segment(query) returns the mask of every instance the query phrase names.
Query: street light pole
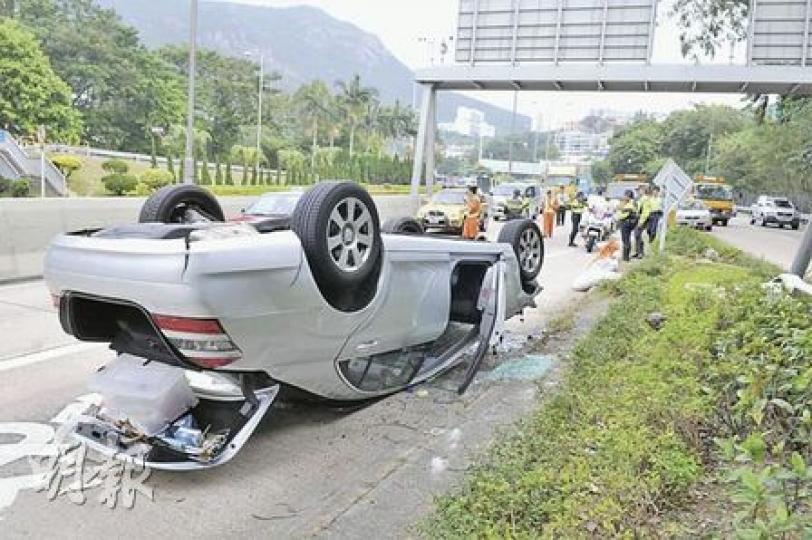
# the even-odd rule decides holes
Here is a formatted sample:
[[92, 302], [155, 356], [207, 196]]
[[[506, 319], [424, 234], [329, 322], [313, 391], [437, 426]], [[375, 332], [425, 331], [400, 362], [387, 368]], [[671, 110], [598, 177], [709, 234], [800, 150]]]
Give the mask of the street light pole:
[[198, 9], [198, 0], [190, 0], [190, 33], [189, 56], [188, 88], [187, 105], [187, 118], [184, 165], [184, 175], [183, 182], [187, 184], [193, 184], [194, 182], [196, 164], [194, 157], [194, 129], [195, 95], [196, 59], [197, 35]]
[[261, 151], [262, 118], [263, 89], [264, 83], [264, 53], [260, 53], [260, 70], [259, 75], [258, 98], [258, 116], [257, 129], [256, 152], [256, 166], [259, 167]]

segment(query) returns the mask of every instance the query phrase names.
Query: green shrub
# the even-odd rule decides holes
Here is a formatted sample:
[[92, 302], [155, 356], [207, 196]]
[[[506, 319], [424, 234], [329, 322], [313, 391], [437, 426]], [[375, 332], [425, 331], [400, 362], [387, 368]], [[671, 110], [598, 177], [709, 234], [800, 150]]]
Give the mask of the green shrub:
[[27, 179], [22, 178], [12, 181], [10, 192], [12, 197], [22, 198], [30, 196], [31, 182]]
[[126, 161], [119, 159], [112, 159], [102, 162], [102, 169], [107, 172], [111, 173], [111, 175], [117, 174], [122, 175], [129, 171], [129, 166]]
[[134, 175], [120, 174], [111, 174], [102, 178], [102, 182], [109, 193], [120, 196], [134, 190], [138, 184], [138, 180]]
[[[692, 508], [691, 489], [704, 476], [713, 479], [719, 474], [710, 458], [709, 436], [715, 436], [721, 458], [729, 465], [729, 498], [702, 501], [703, 511], [717, 513], [720, 531], [733, 529], [737, 538], [803, 538], [810, 533], [812, 474], [812, 301], [763, 291], [764, 276], [774, 269], [698, 232], [685, 230], [669, 234], [669, 254], [648, 259], [611, 287], [616, 299], [607, 316], [573, 349], [570, 371], [555, 396], [521, 424], [516, 432], [491, 449], [487, 461], [473, 470], [461, 490], [438, 499], [436, 512], [420, 527], [429, 538], [487, 537], [664, 537], [663, 509]], [[644, 321], [654, 310], [665, 314], [668, 322], [657, 332]], [[711, 246], [723, 262], [697, 262]], [[680, 538], [693, 536], [683, 523], [668, 523]]]
[[11, 179], [0, 177], [0, 197], [2, 197], [10, 195], [12, 183], [13, 182]]
[[173, 177], [171, 173], [162, 169], [152, 168], [142, 172], [140, 179], [140, 183], [146, 186], [150, 193], [173, 182]]
[[83, 164], [82, 160], [78, 156], [63, 154], [65, 155], [55, 155], [50, 158], [51, 162], [59, 169], [66, 178], [69, 178], [76, 171], [82, 168]]

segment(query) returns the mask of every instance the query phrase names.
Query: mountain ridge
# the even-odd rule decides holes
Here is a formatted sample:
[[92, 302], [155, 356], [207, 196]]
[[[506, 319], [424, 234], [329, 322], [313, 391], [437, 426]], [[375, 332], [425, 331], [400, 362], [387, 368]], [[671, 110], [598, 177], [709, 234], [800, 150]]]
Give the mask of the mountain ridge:
[[[376, 35], [365, 31], [351, 23], [335, 18], [319, 8], [308, 6], [272, 7], [219, 1], [199, 3], [198, 32], [198, 45], [231, 56], [241, 56], [247, 51], [264, 53], [266, 69], [282, 74], [282, 87], [288, 91], [314, 79], [322, 79], [331, 85], [338, 80], [347, 80], [357, 72], [365, 84], [376, 87], [383, 101], [409, 103], [413, 101], [413, 72], [390, 52]], [[186, 42], [188, 34], [188, 8], [186, 3], [163, 0], [96, 0], [99, 5], [115, 10], [124, 22], [136, 28], [143, 42], [150, 48]], [[495, 126], [499, 134], [509, 133], [511, 111], [455, 93], [441, 92], [438, 96], [438, 122], [453, 122], [457, 107], [464, 106], [484, 111], [487, 122]], [[530, 129], [530, 117], [516, 114], [516, 131]]]

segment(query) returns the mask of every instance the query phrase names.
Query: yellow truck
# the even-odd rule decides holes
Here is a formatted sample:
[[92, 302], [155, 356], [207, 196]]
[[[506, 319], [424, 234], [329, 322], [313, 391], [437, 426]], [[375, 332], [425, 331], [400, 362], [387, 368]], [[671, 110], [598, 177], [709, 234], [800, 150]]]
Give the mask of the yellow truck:
[[727, 184], [724, 177], [720, 177], [697, 175], [693, 187], [693, 197], [704, 202], [711, 212], [712, 221], [714, 225], [719, 224], [727, 226], [729, 221], [735, 214], [735, 210], [733, 194], [733, 190], [731, 186]]

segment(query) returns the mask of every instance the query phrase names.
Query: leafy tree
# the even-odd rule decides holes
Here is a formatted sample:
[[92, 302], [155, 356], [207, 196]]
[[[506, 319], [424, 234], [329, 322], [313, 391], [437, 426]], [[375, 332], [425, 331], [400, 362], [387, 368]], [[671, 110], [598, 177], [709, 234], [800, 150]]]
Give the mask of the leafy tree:
[[212, 179], [209, 168], [207, 159], [204, 159], [201, 164], [201, 183], [205, 185], [212, 185]]
[[55, 155], [50, 157], [51, 162], [60, 170], [65, 177], [69, 179], [74, 172], [82, 168], [83, 164], [82, 160], [78, 156], [63, 154]]
[[102, 182], [107, 190], [113, 194], [118, 196], [122, 196], [128, 192], [132, 191], [138, 186], [138, 180], [134, 175], [115, 173], [103, 177]]
[[655, 160], [660, 156], [663, 134], [662, 126], [658, 122], [646, 120], [632, 125], [612, 139], [612, 145], [608, 160], [615, 174], [622, 174], [627, 173], [636, 174], [645, 172], [649, 163]]
[[611, 181], [613, 174], [612, 166], [610, 164], [608, 160], [600, 160], [592, 163], [591, 167], [592, 177], [594, 182], [599, 185], [606, 185]]
[[72, 104], [81, 111], [85, 126], [84, 135], [92, 144], [103, 147], [131, 151], [148, 151], [151, 144], [151, 127], [166, 126], [181, 120], [184, 108], [183, 82], [163, 60], [140, 44], [137, 33], [134, 29], [123, 24], [112, 10], [101, 8], [92, 0], [18, 0], [18, 19], [35, 32], [56, 73], [70, 85], [72, 92]]
[[331, 98], [330, 91], [326, 84], [322, 81], [313, 81], [312, 83], [300, 87], [295, 96], [299, 104], [300, 109], [303, 115], [310, 125], [310, 130], [312, 134], [311, 155], [311, 168], [313, 165], [318, 145], [319, 128], [322, 121], [326, 119], [330, 114]]
[[172, 158], [171, 154], [167, 154], [166, 158], [167, 162], [167, 168], [168, 172], [172, 175], [173, 179], [173, 180], [177, 180], [176, 174], [175, 173], [174, 162]]
[[345, 81], [338, 81], [336, 84], [339, 90], [339, 102], [349, 125], [350, 132], [349, 137], [349, 153], [351, 157], [354, 152], [354, 147], [355, 133], [358, 126], [362, 121], [369, 105], [377, 99], [377, 90], [373, 88], [363, 86], [359, 75], [355, 74], [349, 82]]
[[231, 160], [227, 158], [225, 169], [225, 184], [228, 185], [234, 185], [234, 183], [232, 175], [232, 171]]
[[214, 185], [223, 185], [223, 177], [220, 160], [219, 155], [216, 159], [215, 172]]
[[150, 168], [142, 173], [140, 179], [140, 183], [144, 184], [151, 192], [172, 183], [174, 179], [171, 173], [162, 169], [154, 168]]
[[23, 178], [12, 181], [11, 187], [11, 197], [21, 198], [28, 197], [31, 191], [31, 184], [30, 180]]
[[[197, 52], [197, 69], [196, 108], [201, 113], [196, 120], [196, 127], [212, 134], [212, 150], [215, 155], [221, 155], [228, 152], [233, 145], [240, 143], [241, 127], [249, 125], [257, 126], [257, 91], [258, 77], [256, 64], [245, 59], [226, 57], [212, 50], [200, 49]], [[188, 73], [188, 46], [167, 46], [158, 51], [161, 57], [172, 65], [175, 72], [184, 80]], [[276, 72], [265, 73], [263, 94], [276, 94], [276, 90], [272, 89], [272, 85], [281, 78]]]
[[35, 134], [39, 125], [45, 126], [50, 139], [71, 142], [77, 141], [81, 128], [80, 117], [70, 104], [70, 89], [52, 69], [47, 58], [40, 48], [34, 35], [12, 20], [0, 19], [0, 93], [0, 124], [13, 133], [27, 135]]
[[674, 112], [662, 123], [662, 154], [673, 159], [687, 172], [692, 175], [704, 172], [707, 155], [714, 140], [718, 141], [724, 136], [744, 129], [752, 120], [741, 111], [723, 105], [698, 105], [694, 109]]
[[683, 56], [690, 56], [698, 60], [701, 56], [714, 57], [720, 48], [729, 43], [740, 41], [746, 37], [746, 29], [749, 10], [749, 0], [675, 0], [672, 6], [672, 11], [678, 18], [678, 23], [680, 30], [680, 39]]
[[126, 161], [119, 159], [110, 159], [102, 163], [102, 169], [107, 172], [121, 174], [127, 173], [129, 170], [129, 166]]

